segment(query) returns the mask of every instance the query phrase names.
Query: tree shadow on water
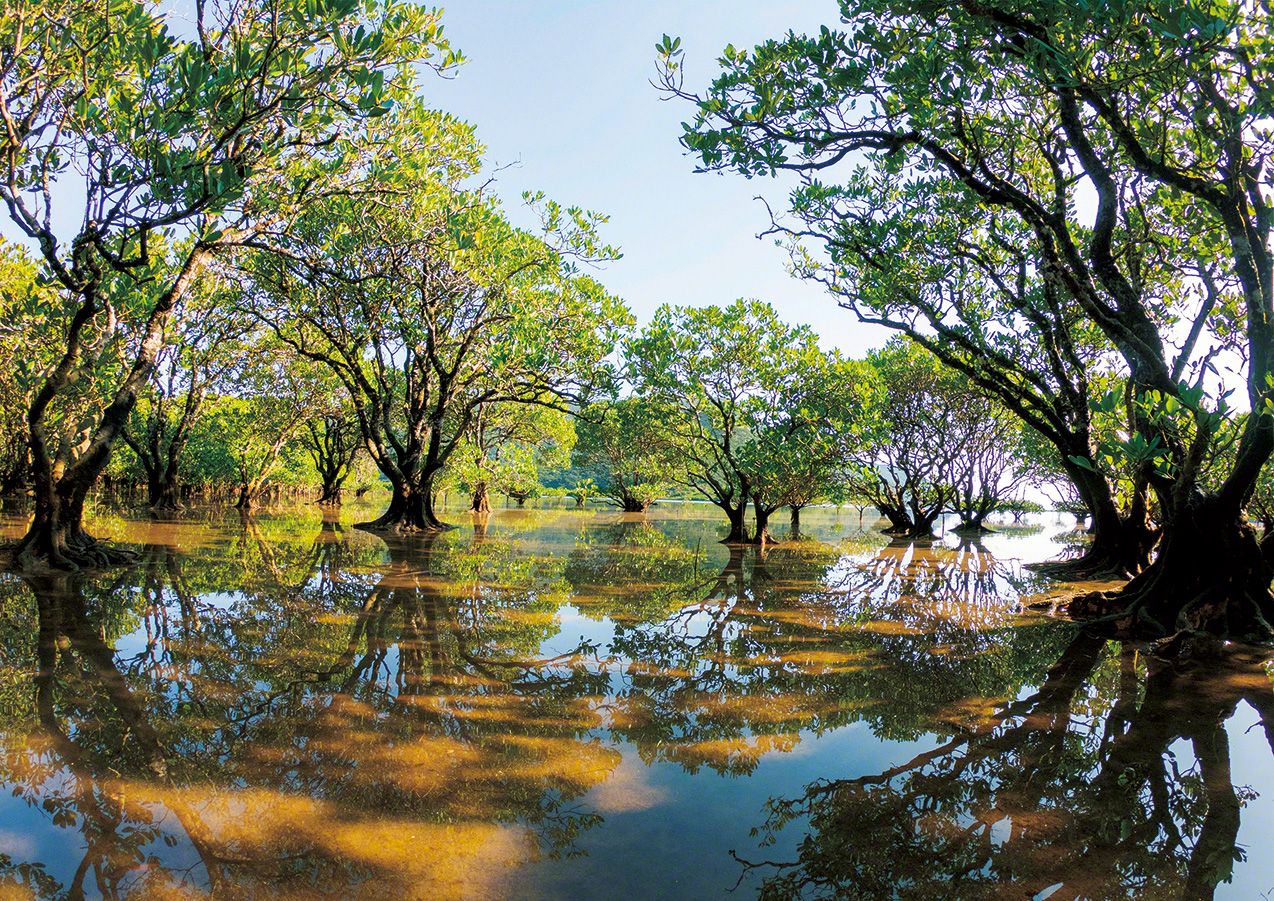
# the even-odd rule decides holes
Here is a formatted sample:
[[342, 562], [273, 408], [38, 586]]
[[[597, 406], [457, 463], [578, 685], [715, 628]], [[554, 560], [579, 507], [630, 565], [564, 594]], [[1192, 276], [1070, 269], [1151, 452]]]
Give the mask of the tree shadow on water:
[[[520, 652], [518, 625], [485, 622], [529, 601], [518, 593], [500, 601], [487, 584], [469, 586], [483, 603], [466, 605], [451, 576], [457, 564], [447, 549], [423, 541], [392, 549], [380, 574], [342, 572], [341, 532], [324, 527], [312, 547], [262, 552], [262, 577], [215, 601], [200, 595], [200, 563], [159, 544], [145, 549], [140, 565], [102, 582], [85, 575], [38, 575], [3, 585], [8, 615], [25, 617], [20, 628], [0, 625], [6, 659], [33, 672], [33, 692], [5, 698], [0, 734], [0, 776], [40, 819], [29, 854], [0, 855], [0, 881], [38, 898], [180, 894], [184, 897], [395, 897], [418, 890], [440, 898], [502, 893], [520, 861], [576, 855], [579, 835], [602, 822], [582, 796], [614, 770], [619, 755], [590, 739], [596, 720], [585, 702], [599, 692], [598, 674], [558, 661], [539, 661]], [[232, 558], [269, 541], [248, 525]], [[78, 862], [41, 850], [68, 846], [83, 848]]]
[[760, 898], [959, 899], [1001, 898], [1010, 883], [1015, 897], [1063, 899], [1150, 897], [1209, 899], [1247, 853], [1236, 844], [1242, 805], [1252, 792], [1233, 783], [1227, 721], [1243, 701], [1254, 707], [1274, 752], [1274, 699], [1262, 654], [1254, 649], [1201, 643], [1188, 658], [1170, 661], [1088, 635], [1077, 636], [1035, 692], [1004, 704], [974, 727], [904, 763], [874, 775], [811, 783], [800, 797], [770, 800], [761, 845], [773, 844], [786, 831], [806, 831], [793, 860], [763, 860], [764, 852], [741, 856], [745, 877], [760, 877]]

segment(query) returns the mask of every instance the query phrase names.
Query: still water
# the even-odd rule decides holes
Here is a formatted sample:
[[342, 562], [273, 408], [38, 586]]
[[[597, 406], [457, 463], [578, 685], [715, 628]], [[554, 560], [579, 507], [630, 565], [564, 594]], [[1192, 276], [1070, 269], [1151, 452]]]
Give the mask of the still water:
[[[91, 529], [138, 551], [137, 565], [103, 574], [0, 580], [0, 898], [858, 899], [1274, 898], [1274, 672], [1268, 651], [1229, 645], [1168, 663], [1137, 645], [1091, 639], [1040, 607], [1066, 587], [1039, 580], [1021, 565], [1059, 553], [1067, 528], [1050, 516], [962, 546], [953, 536], [929, 546], [890, 543], [853, 509], [805, 511], [802, 534], [765, 551], [725, 549], [713, 509], [669, 504], [644, 517], [568, 509], [505, 510], [437, 538], [386, 541], [348, 527], [371, 511], [346, 506], [338, 519], [304, 508], [242, 517], [233, 511], [191, 512], [171, 522], [100, 513]], [[17, 536], [20, 517], [0, 518], [0, 536]]]

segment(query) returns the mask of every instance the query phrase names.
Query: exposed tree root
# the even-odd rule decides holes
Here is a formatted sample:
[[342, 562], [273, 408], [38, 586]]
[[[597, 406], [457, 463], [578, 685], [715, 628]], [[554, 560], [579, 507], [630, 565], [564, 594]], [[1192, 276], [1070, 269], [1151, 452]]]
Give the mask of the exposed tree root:
[[1121, 562], [1107, 558], [1091, 558], [1086, 555], [1072, 560], [1054, 561], [1026, 564], [1023, 568], [1047, 577], [1067, 581], [1104, 581], [1127, 580], [1133, 576]]
[[435, 524], [416, 524], [401, 520], [385, 522], [383, 516], [375, 520], [354, 524], [353, 528], [373, 533], [407, 537], [415, 535], [436, 535], [457, 528], [455, 525], [439, 522]]
[[9, 559], [14, 569], [23, 572], [77, 572], [82, 570], [103, 569], [134, 564], [139, 559], [137, 554], [110, 545], [83, 532], [79, 531], [65, 536], [52, 536], [30, 533], [18, 542], [0, 547], [0, 554]]
[[1148, 551], [1137, 547], [1102, 545], [1094, 543], [1079, 556], [1068, 560], [1059, 560], [1028, 564], [1024, 568], [1048, 577], [1070, 581], [1108, 581], [1133, 579], [1143, 568], [1142, 560]]
[[1271, 574], [1253, 530], [1244, 517], [1226, 519], [1214, 510], [1205, 497], [1196, 503], [1165, 542], [1158, 559], [1119, 590], [1092, 592], [1075, 597], [1066, 611], [1092, 628], [1122, 637], [1162, 639], [1180, 632], [1203, 633], [1219, 638], [1265, 643], [1274, 641], [1274, 597], [1270, 590]]
[[1204, 633], [1220, 639], [1264, 643], [1274, 643], [1274, 596], [1268, 591], [1260, 593], [1223, 586], [1202, 590], [1176, 605], [1150, 590], [1130, 590], [1131, 584], [1117, 591], [1092, 592], [1074, 597], [1066, 607], [1067, 614], [1083, 623], [1088, 628], [1114, 637], [1140, 639], [1163, 639], [1182, 634]]

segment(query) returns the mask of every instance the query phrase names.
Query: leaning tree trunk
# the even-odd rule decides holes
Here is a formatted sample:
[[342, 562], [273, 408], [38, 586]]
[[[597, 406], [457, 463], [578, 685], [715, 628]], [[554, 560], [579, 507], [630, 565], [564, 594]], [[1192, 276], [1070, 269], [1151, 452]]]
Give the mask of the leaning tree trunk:
[[1226, 638], [1261, 640], [1274, 640], [1274, 596], [1269, 589], [1274, 572], [1263, 553], [1255, 530], [1237, 505], [1215, 494], [1195, 490], [1181, 503], [1165, 526], [1157, 559], [1119, 591], [1087, 593], [1072, 600], [1067, 612], [1079, 618], [1101, 617], [1104, 622], [1114, 623], [1119, 632], [1141, 636], [1163, 636], [1182, 630], [1203, 631]]
[[109, 565], [115, 561], [109, 558], [97, 559], [96, 540], [85, 532], [82, 525], [82, 513], [88, 487], [75, 481], [52, 484], [52, 479], [37, 476], [35, 488], [34, 516], [27, 533], [13, 549], [15, 563], [22, 569], [34, 568], [39, 561], [46, 561], [51, 568], [74, 571], [82, 566]]
[[29, 446], [37, 512], [27, 533], [12, 550], [15, 562], [24, 569], [43, 566], [73, 570], [83, 566], [108, 566], [132, 561], [133, 555], [111, 549], [83, 531], [82, 520], [85, 497], [105, 470], [116, 440], [121, 436], [140, 392], [154, 371], [156, 357], [162, 348], [173, 309], [191, 287], [206, 261], [212, 257], [210, 249], [193, 249], [170, 287], [156, 302], [142, 331], [133, 364], [99, 419], [79, 458], [56, 475], [54, 462], [59, 452], [49, 444], [47, 417], [49, 406], [68, 389], [84, 349], [83, 329], [99, 311], [94, 285], [84, 296], [67, 332], [65, 353], [32, 402], [27, 415]]
[[1121, 513], [1105, 477], [1098, 473], [1066, 463], [1066, 471], [1078, 490], [1092, 518], [1092, 540], [1083, 554], [1075, 559], [1035, 564], [1029, 567], [1048, 576], [1066, 579], [1128, 579], [1143, 571], [1150, 563], [1150, 556], [1160, 533], [1150, 526], [1146, 492], [1140, 483], [1133, 504], [1127, 516]]
[[10, 550], [14, 564], [24, 570], [46, 568], [74, 571], [84, 567], [102, 567], [131, 562], [135, 557], [130, 553], [114, 549], [87, 533], [83, 527], [83, 512], [87, 496], [105, 464], [105, 453], [99, 459], [88, 457], [55, 480], [52, 465], [39, 465], [43, 455], [35, 454], [33, 458], [34, 514], [27, 532]]

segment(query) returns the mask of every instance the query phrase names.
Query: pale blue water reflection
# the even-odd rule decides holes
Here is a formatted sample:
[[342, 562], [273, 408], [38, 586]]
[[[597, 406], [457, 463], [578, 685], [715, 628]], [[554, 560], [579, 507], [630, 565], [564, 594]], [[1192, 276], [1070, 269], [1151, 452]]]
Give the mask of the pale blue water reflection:
[[[664, 505], [645, 518], [559, 508], [507, 510], [434, 539], [380, 540], [306, 508], [245, 518], [219, 511], [162, 522], [100, 513], [93, 528], [139, 550], [137, 566], [103, 575], [0, 580], [0, 722], [5, 800], [0, 801], [0, 881], [12, 897], [495, 898], [1257, 898], [1274, 893], [1270, 855], [1274, 697], [1267, 654], [1237, 647], [1201, 649], [1187, 662], [1156, 661], [1141, 648], [1083, 638], [1072, 626], [1023, 605], [1062, 593], [1021, 566], [1055, 553], [1067, 526], [1050, 517], [963, 545], [952, 535], [931, 546], [892, 543], [854, 510], [805, 510], [800, 536], [767, 549], [721, 547], [715, 510], [701, 505]], [[367, 518], [351, 507], [339, 520]]]

